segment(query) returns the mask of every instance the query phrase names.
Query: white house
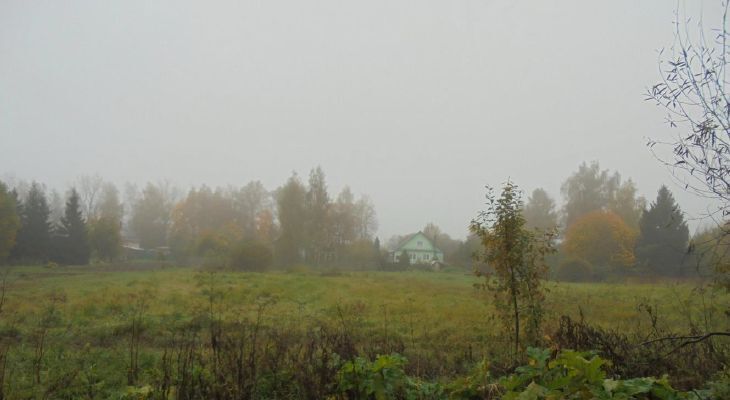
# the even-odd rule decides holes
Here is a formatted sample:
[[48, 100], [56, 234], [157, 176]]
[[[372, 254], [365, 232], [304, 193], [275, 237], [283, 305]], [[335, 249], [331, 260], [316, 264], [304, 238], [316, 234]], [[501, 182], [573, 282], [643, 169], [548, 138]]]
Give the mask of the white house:
[[401, 255], [405, 252], [409, 258], [410, 264], [427, 264], [444, 261], [443, 254], [426, 235], [420, 232], [410, 235], [404, 239], [397, 245], [395, 249], [389, 252], [389, 260], [394, 263], [398, 263]]

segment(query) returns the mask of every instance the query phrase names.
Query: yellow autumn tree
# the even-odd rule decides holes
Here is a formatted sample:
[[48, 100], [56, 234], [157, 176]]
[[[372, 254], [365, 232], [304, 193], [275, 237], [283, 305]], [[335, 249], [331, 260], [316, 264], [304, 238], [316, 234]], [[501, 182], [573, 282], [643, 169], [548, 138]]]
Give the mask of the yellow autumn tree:
[[563, 248], [567, 255], [587, 261], [594, 265], [599, 266], [627, 267], [635, 264], [634, 249], [637, 233], [628, 226], [618, 214], [608, 211], [598, 210], [583, 215], [570, 225], [566, 232]]
[[170, 243], [173, 251], [178, 257], [195, 256], [202, 256], [212, 252], [218, 252], [222, 253], [234, 243], [242, 239], [243, 229], [231, 199], [227, 197], [223, 191], [219, 190], [214, 191], [203, 185], [198, 189], [192, 189], [184, 199], [174, 206], [171, 214]]

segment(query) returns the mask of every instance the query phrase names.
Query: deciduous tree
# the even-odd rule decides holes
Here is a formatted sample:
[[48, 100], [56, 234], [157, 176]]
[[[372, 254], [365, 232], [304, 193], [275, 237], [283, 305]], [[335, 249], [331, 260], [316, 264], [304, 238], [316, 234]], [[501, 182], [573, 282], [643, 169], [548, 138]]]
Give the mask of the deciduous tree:
[[15, 244], [17, 232], [20, 227], [20, 219], [18, 215], [15, 198], [8, 190], [7, 186], [2, 182], [0, 182], [0, 265], [4, 262]]
[[721, 221], [730, 215], [730, 95], [727, 91], [730, 42], [729, 17], [730, 2], [724, 1], [724, 13], [718, 13], [718, 24], [711, 35], [707, 35], [704, 26], [690, 26], [689, 19], [685, 22], [675, 20], [674, 45], [662, 52], [660, 60], [661, 80], [648, 89], [646, 99], [654, 102], [667, 112], [667, 120], [670, 127], [680, 129], [680, 134], [667, 140], [651, 139], [648, 144], [659, 160], [663, 162], [684, 185], [686, 189], [702, 197], [715, 199]]
[[641, 196], [637, 196], [637, 190], [633, 181], [630, 179], [621, 183], [609, 201], [608, 209], [620, 216], [629, 227], [636, 231], [639, 229], [639, 221], [646, 206], [646, 200]]
[[308, 243], [306, 257], [308, 261], [316, 265], [320, 264], [325, 260], [330, 236], [328, 230], [330, 223], [329, 219], [330, 213], [330, 201], [327, 189], [325, 174], [320, 166], [310, 171], [308, 191], [305, 198], [307, 221], [306, 227], [307, 231], [307, 241]]
[[565, 227], [569, 226], [581, 216], [596, 210], [602, 210], [606, 209], [615, 191], [620, 185], [620, 176], [616, 173], [611, 174], [608, 170], [601, 170], [598, 162], [595, 161], [590, 164], [582, 163], [576, 172], [571, 175], [561, 186], [561, 192], [565, 200], [564, 209]]
[[635, 263], [634, 248], [637, 234], [616, 213], [609, 211], [597, 210], [584, 215], [569, 226], [566, 232], [563, 248], [568, 255], [580, 259], [586, 260], [595, 266], [626, 267], [631, 266]]
[[345, 186], [338, 196], [331, 208], [331, 234], [335, 245], [339, 246], [348, 244], [356, 239], [357, 220], [356, 209], [352, 192], [348, 186]]
[[238, 214], [238, 218], [244, 230], [244, 236], [250, 239], [263, 240], [266, 239], [258, 236], [261, 227], [259, 226], [260, 218], [266, 211], [270, 211], [272, 207], [271, 200], [271, 194], [266, 189], [260, 181], [252, 181], [239, 190], [235, 191], [233, 206]]
[[119, 255], [121, 251], [121, 232], [119, 222], [107, 217], [102, 217], [93, 221], [89, 224], [90, 242], [93, 252], [98, 259], [108, 262], [114, 261]]
[[544, 313], [543, 307], [544, 293], [540, 280], [546, 276], [547, 268], [545, 261], [546, 255], [553, 252], [551, 232], [540, 234], [525, 227], [525, 220], [522, 214], [523, 204], [519, 188], [511, 182], [506, 182], [499, 197], [494, 196], [492, 190], [488, 188], [487, 199], [487, 209], [481, 212], [471, 223], [470, 228], [471, 232], [479, 237], [483, 247], [481, 253], [476, 255], [478, 261], [485, 262], [494, 270], [494, 274], [485, 274], [475, 269], [476, 276], [486, 276], [485, 287], [493, 291], [497, 309], [507, 331], [513, 337], [515, 358], [519, 354], [523, 341], [533, 345], [538, 341], [540, 327]]
[[276, 253], [281, 263], [285, 265], [290, 265], [302, 261], [301, 254], [305, 246], [306, 230], [306, 211], [305, 200], [307, 191], [297, 175], [293, 174], [288, 180], [286, 184], [278, 190], [276, 195], [278, 216], [280, 228], [280, 234], [276, 243]]
[[555, 201], [551, 198], [545, 190], [541, 188], [537, 188], [532, 192], [525, 205], [523, 212], [526, 227], [531, 228], [537, 228], [543, 230], [554, 230], [558, 225], [558, 215], [556, 209]]
[[356, 234], [359, 239], [371, 239], [377, 230], [378, 228], [378, 221], [375, 207], [371, 199], [366, 195], [361, 195], [355, 204], [356, 222]]
[[136, 236], [142, 248], [149, 249], [167, 245], [167, 237], [170, 220], [170, 215], [174, 200], [173, 192], [167, 184], [161, 184], [155, 185], [149, 182], [142, 192], [140, 197], [132, 207], [132, 215], [130, 223], [133, 232]]
[[85, 175], [81, 176], [77, 179], [76, 186], [79, 194], [82, 207], [82, 211], [84, 216], [87, 220], [91, 220], [97, 217], [99, 202], [99, 197], [101, 194], [104, 187], [104, 180], [100, 175], [97, 174], [93, 175]]
[[124, 209], [119, 197], [119, 192], [115, 185], [111, 183], [105, 183], [102, 188], [98, 203], [98, 211], [97, 216], [93, 219], [88, 221], [89, 231], [89, 239], [93, 254], [101, 260], [109, 262], [114, 261], [120, 253], [121, 249], [121, 236], [122, 222], [124, 215]]
[[235, 209], [233, 196], [221, 189], [213, 190], [204, 185], [197, 189], [193, 187], [186, 197], [175, 205], [172, 211], [170, 234], [170, 242], [172, 249], [178, 256], [200, 255], [198, 251], [201, 247], [199, 243], [203, 237], [211, 238], [222, 235], [224, 231], [230, 233], [237, 238], [244, 237], [244, 230], [241, 221], [242, 217], [239, 212]]

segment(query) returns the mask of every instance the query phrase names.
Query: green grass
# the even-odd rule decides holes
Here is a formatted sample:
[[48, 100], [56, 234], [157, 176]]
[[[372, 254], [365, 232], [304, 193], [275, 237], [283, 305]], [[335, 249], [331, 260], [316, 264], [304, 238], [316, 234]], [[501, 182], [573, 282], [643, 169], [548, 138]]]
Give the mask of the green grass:
[[[364, 321], [374, 326], [380, 325], [401, 333], [435, 334], [451, 342], [474, 342], [498, 329], [492, 316], [491, 295], [472, 286], [480, 280], [469, 273], [403, 272], [345, 272], [333, 273], [303, 272], [299, 273], [272, 272], [268, 273], [217, 273], [215, 283], [224, 294], [224, 302], [239, 315], [251, 313], [261, 295], [274, 299], [274, 304], [267, 309], [266, 315], [273, 323], [278, 318], [302, 317], [333, 318], [339, 306], [355, 307]], [[60, 307], [70, 321], [90, 320], [88, 324], [103, 324], [118, 319], [118, 308], [130, 295], [144, 288], [152, 288], [154, 295], [149, 314], [159, 318], [174, 314], [186, 315], [206, 305], [207, 299], [199, 282], [200, 271], [184, 268], [127, 271], [107, 270], [97, 267], [50, 268], [38, 267], [15, 267], [11, 274], [6, 310], [28, 315], [38, 311], [52, 293], [64, 293], [66, 300]], [[663, 322], [678, 330], [687, 326], [690, 317], [699, 318], [702, 304], [699, 297], [690, 295], [694, 285], [687, 283], [634, 284], [571, 283], [547, 282], [548, 326], [560, 315], [578, 317], [581, 311], [588, 322], [606, 327], [629, 329], [650, 321], [648, 315], [638, 305], [649, 305], [658, 311]]]
[[[481, 280], [466, 272], [360, 272], [302, 269], [298, 272], [243, 273], [227, 272], [211, 273], [189, 268], [141, 268], [129, 269], [94, 267], [14, 267], [8, 273], [6, 298], [0, 316], [0, 358], [7, 349], [7, 369], [5, 388], [7, 398], [41, 397], [49, 387], [58, 387], [70, 370], [73, 396], [92, 387], [96, 394], [88, 398], [107, 398], [125, 390], [130, 356], [130, 329], [138, 299], [146, 297], [140, 355], [141, 375], [139, 386], [154, 381], [159, 375], [160, 357], [186, 328], [195, 325], [201, 341], [205, 342], [206, 322], [218, 317], [234, 329], [257, 326], [257, 317], [270, 334], [255, 345], [274, 351], [281, 344], [295, 349], [312, 339], [321, 343], [334, 333], [346, 331], [358, 354], [370, 357], [397, 352], [408, 358], [408, 373], [434, 380], [466, 374], [479, 360], [506, 360], [511, 347], [494, 315], [491, 294], [473, 286]], [[694, 323], [707, 321], [709, 329], [725, 323], [726, 296], [708, 292], [698, 296], [691, 283], [615, 284], [546, 282], [545, 321], [546, 345], [562, 314], [576, 318], [582, 315], [589, 323], [630, 332], [647, 332], [651, 327], [647, 306], [659, 314], [661, 326], [680, 333]], [[42, 338], [44, 353], [40, 363], [34, 361]], [[34, 383], [39, 364], [42, 384]]]

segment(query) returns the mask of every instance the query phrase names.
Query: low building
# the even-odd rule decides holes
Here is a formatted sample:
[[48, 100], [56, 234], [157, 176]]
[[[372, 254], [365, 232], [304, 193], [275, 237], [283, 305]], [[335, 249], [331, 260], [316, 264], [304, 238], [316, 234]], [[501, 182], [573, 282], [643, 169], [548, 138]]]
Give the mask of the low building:
[[426, 235], [420, 232], [410, 235], [404, 239], [397, 245], [395, 249], [389, 252], [389, 260], [393, 263], [398, 263], [401, 255], [405, 252], [408, 255], [410, 264], [424, 264], [443, 263], [444, 259], [443, 254]]

